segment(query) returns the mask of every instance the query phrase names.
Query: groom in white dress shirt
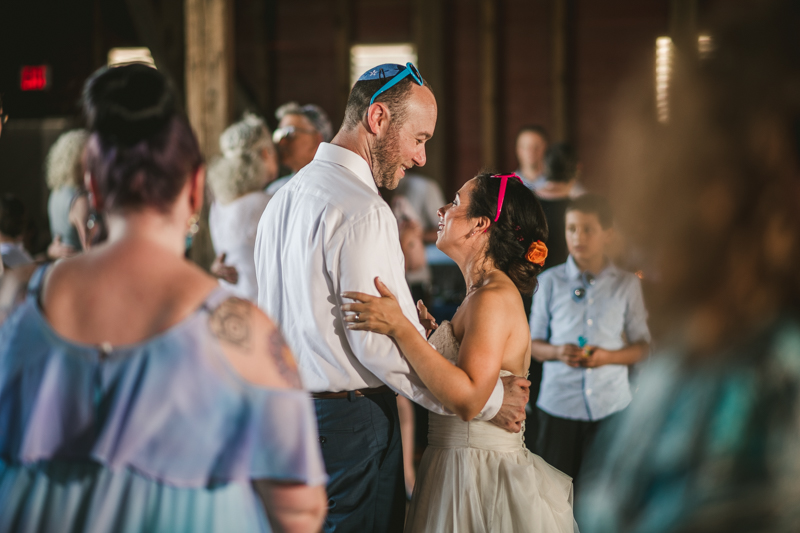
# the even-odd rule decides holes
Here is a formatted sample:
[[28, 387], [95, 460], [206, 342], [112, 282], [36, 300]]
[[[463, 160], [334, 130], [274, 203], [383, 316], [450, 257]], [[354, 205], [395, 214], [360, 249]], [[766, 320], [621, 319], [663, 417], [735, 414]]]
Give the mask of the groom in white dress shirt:
[[[349, 290], [377, 294], [373, 281], [377, 275], [395, 293], [406, 316], [418, 325], [417, 312], [404, 277], [404, 260], [400, 246], [397, 224], [391, 210], [378, 194], [378, 185], [394, 189], [409, 168], [426, 164], [425, 143], [433, 135], [437, 113], [435, 97], [411, 63], [406, 66], [389, 64], [374, 68], [362, 75], [351, 91], [342, 127], [331, 143], [322, 143], [313, 160], [271, 199], [259, 223], [255, 251], [259, 306], [281, 325], [282, 331], [297, 360], [301, 379], [315, 399], [321, 447], [330, 479], [328, 487], [329, 506], [325, 532], [403, 531], [405, 497], [400, 434], [395, 392], [435, 412], [449, 414], [422, 383], [390, 337], [346, 329], [341, 310], [341, 292]], [[490, 420], [511, 431], [519, 431], [530, 383], [520, 378], [505, 378], [499, 381], [478, 419]]]

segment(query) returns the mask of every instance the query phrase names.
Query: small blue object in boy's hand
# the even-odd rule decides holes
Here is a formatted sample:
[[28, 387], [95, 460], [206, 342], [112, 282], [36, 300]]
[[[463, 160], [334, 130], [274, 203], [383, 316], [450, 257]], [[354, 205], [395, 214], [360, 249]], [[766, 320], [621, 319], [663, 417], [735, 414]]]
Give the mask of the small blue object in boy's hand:
[[578, 346], [581, 348], [585, 347], [587, 343], [587, 339], [583, 336], [579, 336], [578, 339]]

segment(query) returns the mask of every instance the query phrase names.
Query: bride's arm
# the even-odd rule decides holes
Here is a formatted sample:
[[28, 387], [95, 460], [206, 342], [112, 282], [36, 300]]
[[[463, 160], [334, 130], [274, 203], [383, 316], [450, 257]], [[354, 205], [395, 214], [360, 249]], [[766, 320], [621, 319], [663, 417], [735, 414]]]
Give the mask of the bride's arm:
[[371, 331], [388, 335], [394, 338], [398, 345], [425, 385], [444, 406], [464, 420], [470, 420], [479, 414], [493, 391], [499, 375], [505, 346], [510, 334], [509, 322], [505, 316], [502, 295], [493, 290], [476, 292], [464, 310], [465, 335], [461, 342], [458, 366], [454, 366], [423, 339], [416, 328], [403, 314], [394, 296], [380, 281], [376, 279], [376, 286], [382, 297], [371, 296], [363, 293], [344, 293], [343, 296], [360, 302], [342, 305], [342, 310], [348, 314], [345, 319], [350, 329]]

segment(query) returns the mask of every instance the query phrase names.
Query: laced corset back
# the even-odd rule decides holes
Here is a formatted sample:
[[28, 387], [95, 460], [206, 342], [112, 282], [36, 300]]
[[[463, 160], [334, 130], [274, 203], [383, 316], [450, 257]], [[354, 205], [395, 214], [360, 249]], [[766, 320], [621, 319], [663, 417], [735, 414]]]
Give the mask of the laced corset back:
[[[452, 448], [475, 448], [508, 452], [518, 451], [524, 444], [523, 438], [524, 430], [517, 434], [509, 432], [487, 421], [464, 421], [456, 416], [439, 415], [434, 413], [429, 413], [429, 429], [428, 438], [429, 446]], [[457, 363], [460, 345], [455, 336], [452, 325], [449, 321], [444, 321], [434, 332], [429, 339], [429, 344], [453, 364]], [[512, 372], [501, 370], [500, 377], [513, 376]]]

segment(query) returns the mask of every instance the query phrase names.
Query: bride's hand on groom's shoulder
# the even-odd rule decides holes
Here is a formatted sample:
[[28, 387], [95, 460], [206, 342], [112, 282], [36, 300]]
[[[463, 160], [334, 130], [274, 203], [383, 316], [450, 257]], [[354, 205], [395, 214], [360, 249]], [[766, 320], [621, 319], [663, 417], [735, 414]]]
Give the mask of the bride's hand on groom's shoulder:
[[356, 303], [342, 304], [341, 309], [344, 314], [344, 320], [348, 329], [370, 331], [395, 337], [403, 325], [410, 325], [393, 293], [376, 276], [375, 284], [380, 296], [374, 296], [359, 292], [343, 292], [341, 297], [352, 300]]

